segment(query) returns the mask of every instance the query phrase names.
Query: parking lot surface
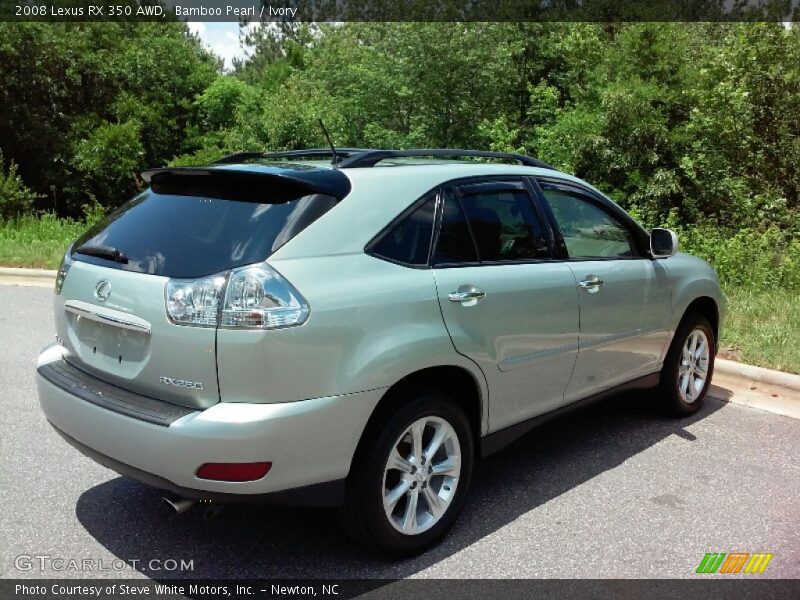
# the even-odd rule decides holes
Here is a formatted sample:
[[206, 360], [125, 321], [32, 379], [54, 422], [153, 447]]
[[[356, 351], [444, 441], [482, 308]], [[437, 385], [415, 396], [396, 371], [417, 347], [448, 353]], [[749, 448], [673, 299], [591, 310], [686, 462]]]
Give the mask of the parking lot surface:
[[[651, 408], [648, 392], [616, 398], [542, 426], [508, 448], [478, 464], [469, 501], [451, 534], [438, 547], [413, 559], [396, 562], [370, 556], [351, 544], [339, 531], [335, 511], [249, 506], [226, 509], [213, 521], [205, 522], [202, 509], [175, 516], [160, 502], [160, 493], [97, 465], [66, 444], [48, 425], [37, 404], [34, 375], [37, 352], [54, 338], [50, 288], [0, 286], [0, 398], [2, 481], [0, 488], [0, 577], [34, 577], [353, 578], [640, 578], [691, 577], [706, 552], [771, 552], [774, 556], [764, 574], [746, 577], [798, 578], [800, 568], [800, 421], [709, 398], [702, 412], [683, 421], [664, 418]], [[93, 570], [58, 570], [55, 558], [93, 561]], [[169, 560], [191, 562], [192, 569], [168, 570]], [[728, 392], [716, 388], [717, 398]]]

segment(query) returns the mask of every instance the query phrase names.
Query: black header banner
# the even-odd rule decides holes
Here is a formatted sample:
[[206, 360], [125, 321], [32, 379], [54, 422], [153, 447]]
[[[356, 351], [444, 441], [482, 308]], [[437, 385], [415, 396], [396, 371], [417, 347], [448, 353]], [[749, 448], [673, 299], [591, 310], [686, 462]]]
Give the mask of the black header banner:
[[80, 22], [85, 21], [139, 21], [160, 22], [178, 19], [185, 21], [339, 22], [350, 21], [401, 22], [505, 21], [509, 22], [542, 21], [581, 22], [755, 21], [794, 22], [800, 13], [800, 0], [231, 0], [227, 1], [195, 0], [0, 0], [0, 21]]

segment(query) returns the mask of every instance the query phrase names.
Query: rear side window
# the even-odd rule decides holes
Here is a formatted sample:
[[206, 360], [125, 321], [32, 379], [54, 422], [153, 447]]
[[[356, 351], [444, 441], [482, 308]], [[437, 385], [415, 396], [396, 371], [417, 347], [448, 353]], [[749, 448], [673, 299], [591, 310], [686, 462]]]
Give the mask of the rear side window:
[[[112, 268], [177, 278], [196, 278], [264, 260], [337, 203], [337, 199], [331, 196], [283, 190], [276, 192], [274, 202], [267, 201], [270, 194], [259, 189], [258, 201], [242, 200], [240, 194], [224, 197], [205, 196], [196, 190], [186, 190], [182, 193], [157, 193], [155, 185], [116, 210], [78, 239], [73, 246], [73, 259]], [[111, 249], [123, 254], [127, 262], [76, 252], [81, 247]], [[163, 191], [182, 191], [176, 188]]]
[[375, 255], [386, 259], [404, 264], [418, 266], [427, 264], [428, 260], [433, 229], [436, 201], [436, 197], [432, 196], [419, 207], [397, 223], [372, 246], [371, 253]]
[[478, 261], [477, 253], [465, 215], [458, 200], [449, 190], [445, 196], [442, 212], [441, 224], [433, 263], [437, 265], [460, 263], [473, 263]]
[[460, 200], [465, 211], [478, 249], [480, 262], [521, 261], [535, 259], [550, 258], [550, 252], [543, 229], [535, 212], [529, 195], [524, 190], [504, 191], [481, 193], [465, 196]]
[[523, 190], [510, 190], [506, 189], [469, 194], [457, 198], [452, 192], [448, 192], [444, 205], [441, 229], [434, 258], [436, 264], [521, 261], [551, 258], [550, 251], [545, 233], [529, 195]]

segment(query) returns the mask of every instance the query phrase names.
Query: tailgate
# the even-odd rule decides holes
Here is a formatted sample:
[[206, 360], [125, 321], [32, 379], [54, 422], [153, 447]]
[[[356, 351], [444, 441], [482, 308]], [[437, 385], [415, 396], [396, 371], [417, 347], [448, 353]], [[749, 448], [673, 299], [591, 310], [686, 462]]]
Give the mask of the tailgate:
[[55, 296], [55, 310], [57, 333], [67, 350], [66, 359], [75, 366], [99, 378], [134, 392], [193, 408], [206, 408], [219, 401], [216, 371], [216, 328], [180, 326], [170, 323], [165, 312], [164, 289], [166, 277], [103, 267], [75, 260], [60, 294]]

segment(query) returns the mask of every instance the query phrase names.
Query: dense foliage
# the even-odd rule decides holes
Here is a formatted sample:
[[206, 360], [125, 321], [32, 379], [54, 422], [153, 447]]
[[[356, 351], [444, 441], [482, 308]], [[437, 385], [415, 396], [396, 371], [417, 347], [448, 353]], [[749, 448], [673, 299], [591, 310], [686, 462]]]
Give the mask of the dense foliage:
[[591, 181], [650, 223], [661, 222], [674, 210], [682, 223], [708, 217], [725, 226], [764, 227], [775, 224], [796, 229], [800, 174], [800, 31], [775, 24], [400, 24], [325, 25], [313, 34], [303, 27], [290, 32], [284, 53], [274, 36], [257, 40], [255, 58], [240, 69], [237, 85], [226, 90], [241, 101], [233, 113], [222, 106], [212, 140], [221, 149], [293, 148], [324, 143], [315, 119], [322, 116], [339, 144], [381, 147], [445, 146], [484, 147], [528, 152]]
[[184, 24], [111, 23], [0, 23], [0, 146], [7, 161], [14, 161], [25, 184], [42, 196], [37, 207], [65, 214], [79, 214], [82, 205], [96, 201], [107, 206], [118, 204], [138, 189], [137, 174], [147, 165], [158, 164], [184, 150], [185, 131], [197, 119], [193, 100], [217, 77], [218, 61], [207, 54], [196, 40], [187, 36]]
[[143, 184], [136, 175], [148, 165], [205, 163], [226, 152], [320, 146], [326, 143], [316, 120], [322, 117], [338, 145], [373, 147], [470, 147], [527, 152], [592, 182], [650, 226], [666, 223], [680, 230], [685, 247], [714, 260], [726, 284], [800, 287], [800, 29], [773, 23], [712, 24], [418, 23], [354, 23], [261, 28], [247, 38], [253, 54], [227, 75], [182, 24], [0, 24], [0, 148], [4, 152], [0, 205], [6, 216], [36, 208], [76, 217], [85, 205], [116, 206]]

